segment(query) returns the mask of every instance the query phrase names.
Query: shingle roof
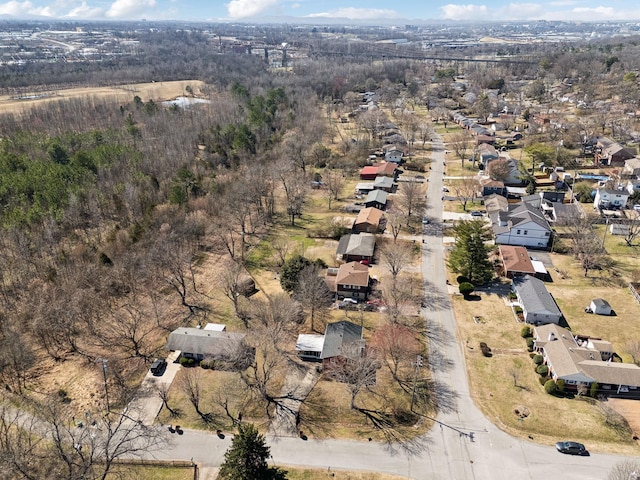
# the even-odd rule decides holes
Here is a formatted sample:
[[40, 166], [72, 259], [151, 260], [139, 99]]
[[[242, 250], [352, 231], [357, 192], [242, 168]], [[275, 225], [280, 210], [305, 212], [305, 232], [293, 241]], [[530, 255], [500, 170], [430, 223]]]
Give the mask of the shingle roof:
[[389, 189], [393, 187], [393, 179], [390, 177], [381, 176], [377, 176], [373, 182], [374, 188], [389, 188]]
[[518, 277], [513, 280], [513, 285], [517, 292], [527, 312], [542, 313], [561, 316], [561, 312], [552, 296], [547, 290], [543, 281], [529, 275], [523, 277]]
[[339, 255], [373, 256], [375, 248], [375, 235], [368, 233], [362, 233], [358, 234], [353, 234], [345, 235], [340, 238], [336, 253]]
[[380, 190], [373, 190], [369, 192], [364, 202], [366, 204], [370, 202], [376, 202], [381, 204], [386, 205], [387, 201], [387, 192]]
[[335, 357], [341, 355], [351, 353], [345, 352], [343, 347], [347, 347], [351, 345], [355, 345], [359, 347], [363, 346], [363, 328], [360, 326], [345, 320], [328, 324], [325, 331], [324, 342], [321, 355], [322, 359]]
[[354, 224], [358, 224], [367, 223], [373, 225], [379, 225], [380, 221], [384, 212], [374, 207], [369, 207], [361, 210], [355, 220]]
[[503, 262], [504, 267], [507, 272], [524, 273], [534, 274], [536, 273], [526, 248], [517, 246], [504, 245], [500, 245], [499, 249]]
[[220, 356], [225, 356], [233, 354], [242, 347], [245, 336], [245, 334], [190, 328], [181, 327], [170, 333], [167, 341], [166, 348], [174, 351], [178, 350], [184, 352], [203, 355]]
[[336, 278], [336, 285], [348, 285], [364, 287], [368, 286], [369, 282], [369, 267], [358, 262], [350, 262], [340, 266]]

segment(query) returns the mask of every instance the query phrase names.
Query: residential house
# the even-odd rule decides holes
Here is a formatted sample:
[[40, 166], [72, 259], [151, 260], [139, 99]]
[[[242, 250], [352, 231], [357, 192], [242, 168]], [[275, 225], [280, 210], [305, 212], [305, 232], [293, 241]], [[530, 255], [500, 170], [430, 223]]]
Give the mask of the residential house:
[[372, 191], [374, 190], [374, 183], [372, 182], [360, 182], [356, 184], [356, 188], [355, 189], [357, 194], [367, 194]]
[[548, 202], [544, 201], [542, 205], [543, 210], [546, 214], [546, 217], [552, 222], [559, 226], [565, 226], [570, 224], [582, 216], [582, 212], [579, 206], [573, 203], [569, 204], [554, 202]]
[[363, 233], [359, 234], [351, 234], [345, 235], [340, 238], [336, 252], [336, 256], [337, 260], [346, 262], [363, 261], [370, 263], [373, 259], [376, 241], [374, 235], [369, 233]]
[[495, 194], [506, 197], [507, 191], [504, 182], [499, 180], [494, 180], [488, 177], [480, 179], [480, 183], [481, 189], [481, 195], [483, 197]]
[[379, 162], [372, 165], [377, 168], [377, 176], [384, 176], [391, 177], [395, 179], [399, 172], [395, 163], [391, 162]]
[[594, 163], [597, 165], [601, 164], [611, 166], [623, 166], [626, 160], [634, 158], [637, 152], [634, 147], [623, 147], [618, 143], [606, 137], [598, 138], [598, 141], [596, 147], [596, 152], [594, 158]]
[[198, 361], [208, 358], [223, 361], [235, 362], [240, 358], [246, 357], [249, 361], [252, 357], [251, 350], [245, 343], [246, 334], [236, 333], [232, 333], [222, 330], [203, 329], [195, 328], [180, 327], [170, 333], [165, 348], [172, 351], [180, 351], [182, 357], [192, 358]]
[[378, 174], [378, 167], [372, 165], [370, 166], [364, 166], [360, 171], [360, 178], [364, 180], [374, 180]]
[[549, 375], [554, 381], [563, 380], [567, 391], [578, 392], [581, 387], [585, 393], [590, 391], [592, 384], [597, 384], [599, 394], [632, 398], [640, 398], [640, 368], [634, 364], [613, 362], [613, 347], [610, 342], [596, 338], [574, 336], [570, 331], [553, 324], [534, 327], [535, 349], [543, 356], [544, 362], [549, 367]]
[[489, 215], [496, 212], [501, 211], [508, 211], [508, 200], [504, 196], [496, 194], [491, 194], [483, 197], [483, 202], [486, 210]]
[[627, 192], [628, 191], [631, 196], [635, 193], [640, 192], [640, 180], [631, 180], [627, 183], [626, 188]]
[[394, 182], [392, 177], [381, 176], [377, 176], [373, 183], [373, 188], [376, 190], [381, 190], [389, 193], [393, 191], [394, 186]]
[[493, 160], [499, 159], [499, 154], [497, 150], [493, 146], [486, 143], [483, 143], [478, 146], [476, 150], [478, 155], [479, 162], [482, 164], [483, 168], [486, 168], [489, 163]]
[[540, 248], [547, 248], [551, 237], [551, 228], [547, 220], [540, 209], [533, 206], [527, 202], [521, 201], [518, 203], [509, 205], [507, 211], [498, 211], [490, 213], [490, 217], [495, 238], [495, 244], [511, 245]]
[[342, 321], [330, 323], [326, 327], [324, 335], [310, 334], [299, 334], [295, 348], [299, 357], [305, 360], [328, 362], [334, 361], [341, 358], [353, 359], [361, 354], [365, 347], [365, 342], [363, 338], [363, 327], [343, 319]]
[[337, 269], [336, 276], [327, 276], [327, 284], [331, 290], [340, 298], [366, 299], [368, 295], [370, 278], [369, 275], [369, 266], [356, 262], [350, 262], [342, 265]]
[[385, 160], [392, 163], [399, 164], [402, 162], [403, 158], [403, 151], [401, 150], [396, 148], [392, 148], [392, 149], [386, 151], [385, 154]]
[[374, 190], [369, 192], [364, 202], [365, 207], [373, 207], [380, 210], [385, 210], [387, 203], [387, 197], [388, 195], [386, 191], [378, 190]]
[[634, 157], [629, 159], [625, 160], [625, 164], [621, 174], [625, 175], [633, 176], [637, 177], [640, 176], [640, 157]]
[[476, 146], [481, 145], [479, 144], [485, 143], [490, 145], [494, 145], [496, 140], [497, 139], [493, 136], [483, 135], [477, 135], [475, 138], [475, 142]]
[[507, 245], [500, 245], [499, 250], [503, 265], [504, 273], [508, 278], [513, 278], [517, 276], [528, 275], [535, 275], [536, 271], [531, 261], [530, 257], [526, 248], [522, 247]]
[[616, 209], [623, 209], [626, 207], [629, 196], [628, 190], [615, 190], [603, 187], [596, 189], [594, 201], [594, 208], [599, 209], [613, 210]]
[[374, 207], [369, 207], [361, 210], [360, 211], [357, 216], [353, 226], [353, 231], [357, 233], [363, 232], [372, 233], [377, 233], [384, 230], [383, 215], [383, 211]]
[[547, 290], [543, 281], [530, 275], [513, 278], [513, 288], [517, 296], [518, 301], [523, 311], [523, 316], [526, 323], [535, 324], [535, 325], [553, 323], [558, 324], [563, 316], [551, 294]]

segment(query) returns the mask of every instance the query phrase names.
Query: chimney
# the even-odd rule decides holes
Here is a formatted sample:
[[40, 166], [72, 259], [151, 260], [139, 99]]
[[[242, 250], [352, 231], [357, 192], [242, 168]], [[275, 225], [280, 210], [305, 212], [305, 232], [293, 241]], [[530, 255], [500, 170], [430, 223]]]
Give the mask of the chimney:
[[556, 340], [556, 337], [554, 332], [550, 332], [548, 337], [548, 341], [552, 341]]

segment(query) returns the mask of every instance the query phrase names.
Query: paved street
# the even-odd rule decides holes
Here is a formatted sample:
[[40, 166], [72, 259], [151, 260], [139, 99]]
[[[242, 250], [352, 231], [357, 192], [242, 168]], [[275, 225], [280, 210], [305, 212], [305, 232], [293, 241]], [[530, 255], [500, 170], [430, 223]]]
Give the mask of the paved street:
[[[560, 478], [564, 480], [602, 480], [616, 463], [626, 458], [621, 456], [594, 454], [588, 457], [576, 457], [559, 454], [553, 446], [544, 446], [511, 437], [500, 430], [487, 419], [474, 404], [470, 396], [462, 347], [456, 335], [456, 326], [445, 279], [444, 248], [439, 226], [442, 219], [441, 195], [444, 154], [444, 145], [437, 140], [434, 144], [432, 173], [429, 183], [427, 216], [435, 222], [435, 228], [425, 228], [422, 265], [426, 303], [424, 310], [426, 329], [430, 338], [430, 368], [439, 387], [441, 411], [433, 430], [413, 446], [412, 454], [405, 451], [392, 451], [385, 445], [374, 442], [361, 442], [342, 440], [303, 440], [295, 436], [268, 436], [274, 463], [278, 465], [306, 465], [334, 470], [343, 469], [392, 473], [415, 479], [446, 480], [524, 480]], [[222, 439], [211, 433], [187, 430], [182, 436], [175, 435], [172, 447], [156, 455], [160, 458], [194, 460], [209, 468], [221, 464], [225, 450], [230, 446], [230, 436]]]

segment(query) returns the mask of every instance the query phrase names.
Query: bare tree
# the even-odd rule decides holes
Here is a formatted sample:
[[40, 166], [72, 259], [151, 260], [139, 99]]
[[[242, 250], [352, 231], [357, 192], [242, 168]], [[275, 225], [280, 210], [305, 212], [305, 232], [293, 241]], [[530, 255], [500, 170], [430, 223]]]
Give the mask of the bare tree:
[[505, 157], [501, 157], [492, 161], [488, 164], [486, 169], [487, 173], [492, 180], [500, 181], [504, 181], [508, 178], [511, 171], [510, 161]]
[[635, 215], [631, 222], [627, 223], [628, 230], [624, 238], [625, 242], [626, 242], [627, 246], [632, 246], [633, 242], [640, 234], [640, 216], [636, 212]]
[[478, 190], [478, 184], [477, 180], [473, 177], [465, 177], [453, 184], [451, 188], [454, 195], [460, 203], [464, 211], [466, 211], [468, 202], [476, 198]]
[[199, 416], [207, 423], [211, 421], [211, 414], [205, 413], [200, 410], [202, 398], [201, 383], [202, 369], [185, 369], [182, 376], [180, 376], [177, 383], [179, 387], [185, 394]]
[[398, 195], [398, 201], [400, 206], [404, 212], [408, 226], [410, 225], [414, 216], [422, 216], [425, 206], [424, 189], [421, 183], [415, 182], [403, 182]]
[[298, 283], [294, 291], [294, 298], [300, 302], [307, 312], [311, 322], [311, 330], [316, 331], [315, 319], [319, 319], [323, 324], [328, 315], [328, 308], [331, 304], [333, 299], [333, 294], [329, 289], [324, 279], [320, 274], [320, 268], [315, 265], [311, 265], [304, 268], [300, 273], [298, 279]]
[[282, 235], [279, 235], [272, 238], [270, 242], [271, 247], [273, 252], [273, 256], [277, 267], [282, 267], [284, 264], [288, 255], [291, 251], [293, 249], [294, 245], [287, 237]]
[[467, 130], [460, 130], [462, 131], [457, 131], [451, 135], [449, 144], [458, 157], [461, 161], [462, 167], [464, 167], [464, 163], [467, 156], [467, 152], [470, 146], [470, 138], [469, 134]]
[[572, 244], [572, 252], [575, 258], [579, 261], [584, 272], [584, 276], [587, 277], [590, 270], [600, 267], [606, 262], [606, 253], [603, 248], [602, 242], [594, 233], [592, 227], [592, 218], [587, 216], [583, 217], [576, 217], [570, 220], [567, 225]]
[[630, 355], [631, 355], [633, 363], [640, 366], [640, 340], [632, 340], [627, 344], [626, 348]]
[[131, 359], [136, 357], [147, 359], [153, 356], [156, 346], [151, 339], [156, 331], [157, 326], [152, 315], [138, 307], [139, 303], [134, 297], [131, 303], [127, 303], [119, 307], [114, 305], [112, 309], [112, 318], [101, 323], [97, 328], [97, 333], [101, 342], [105, 347], [118, 350]]
[[388, 243], [380, 247], [380, 254], [382, 262], [387, 268], [391, 274], [394, 280], [410, 260], [411, 260], [412, 254], [410, 247], [404, 243]]
[[[241, 297], [243, 276], [244, 278], [248, 275], [244, 266], [240, 262], [232, 261], [227, 263], [219, 278], [221, 291], [233, 304], [236, 316], [240, 316], [239, 302]], [[245, 327], [247, 325], [245, 320]]]
[[342, 346], [341, 355], [327, 365], [326, 370], [328, 376], [336, 381], [341, 382], [346, 384], [350, 392], [350, 407], [355, 410], [361, 410], [361, 407], [356, 405], [356, 400], [358, 396], [363, 390], [375, 385], [377, 371], [380, 367], [380, 363], [378, 357], [377, 352], [372, 349], [365, 349], [361, 344], [356, 343]]
[[164, 382], [156, 382], [153, 388], [155, 393], [157, 397], [161, 399], [164, 407], [169, 411], [171, 417], [176, 417], [180, 415], [180, 411], [176, 408], [172, 408], [169, 404], [169, 400], [170, 396], [169, 393], [171, 385]]
[[328, 204], [328, 209], [331, 210], [332, 201], [338, 201], [345, 184], [345, 177], [343, 173], [339, 171], [334, 170], [326, 171], [326, 172], [323, 178], [324, 185], [326, 189], [325, 197], [327, 198]]
[[282, 161], [277, 168], [278, 176], [284, 189], [286, 204], [286, 210], [292, 226], [295, 226], [295, 218], [301, 215], [303, 206], [310, 187], [308, 179], [305, 173], [301, 170], [293, 170], [288, 162]]
[[434, 133], [432, 125], [429, 123], [423, 122], [419, 124], [419, 138], [422, 143], [423, 148], [428, 140], [430, 141]]
[[616, 464], [609, 473], [606, 478], [606, 480], [638, 480], [640, 473], [640, 461], [636, 460], [626, 460]]
[[378, 351], [381, 363], [387, 367], [393, 378], [401, 387], [405, 388], [408, 380], [406, 375], [401, 372], [407, 372], [407, 368], [411, 371], [411, 363], [415, 360], [416, 356], [422, 352], [422, 346], [414, 331], [403, 325], [395, 323], [390, 323], [376, 330], [370, 341], [370, 346]]
[[401, 231], [402, 226], [405, 221], [405, 215], [398, 209], [393, 207], [386, 211], [387, 224], [386, 225], [390, 230], [395, 244]]

